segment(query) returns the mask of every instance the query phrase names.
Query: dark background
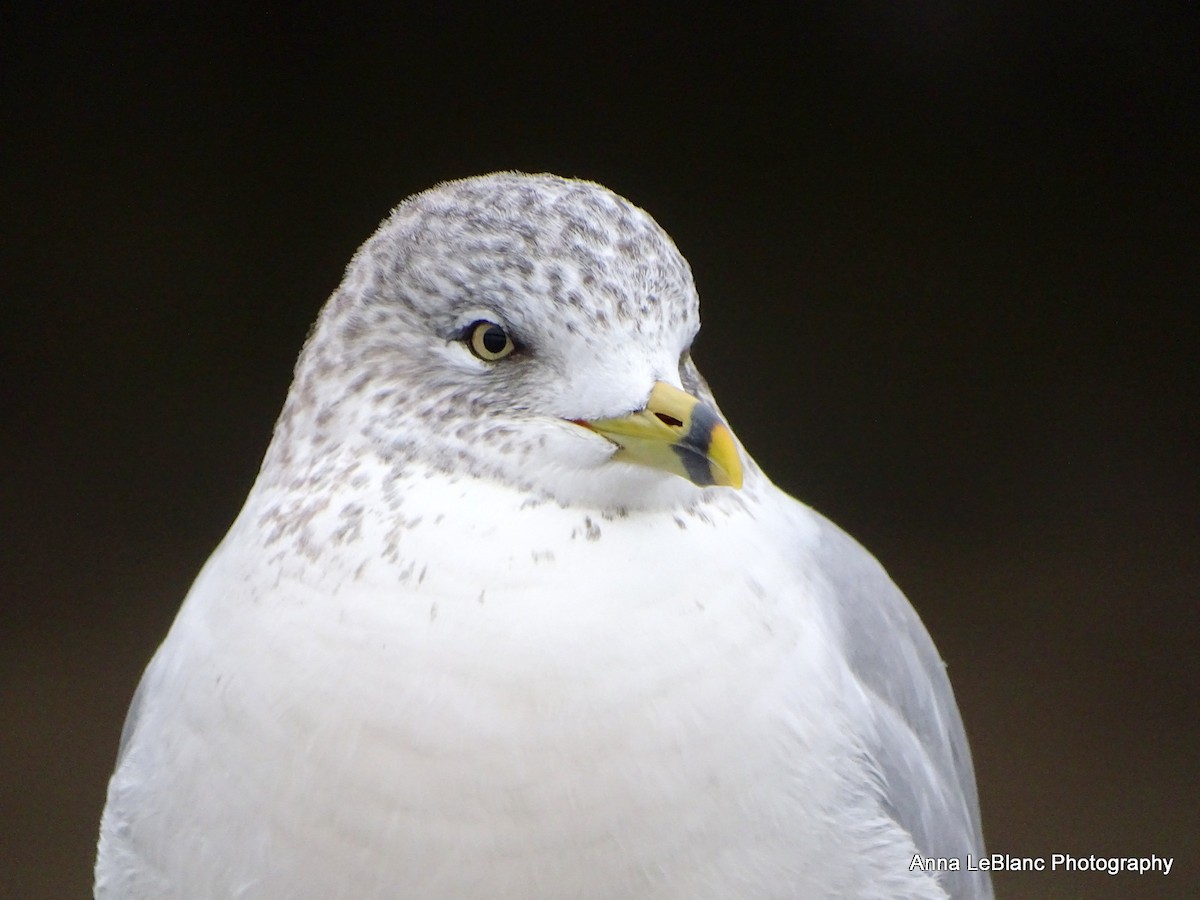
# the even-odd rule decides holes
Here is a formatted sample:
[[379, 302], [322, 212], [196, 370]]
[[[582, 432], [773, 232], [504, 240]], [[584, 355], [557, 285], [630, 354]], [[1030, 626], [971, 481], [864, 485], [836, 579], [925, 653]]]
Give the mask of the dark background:
[[915, 603], [945, 655], [972, 741], [990, 850], [1020, 855], [1163, 855], [1177, 858], [1172, 875], [1008, 874], [995, 878], [1003, 897], [1200, 896], [1197, 433], [1198, 209], [1197, 35], [1183, 8], [1129, 3], [847, 2], [760, 13], [745, 5], [553, 8], [442, 2], [435, 13], [232, 12], [207, 4], [3, 7], [0, 412], [0, 896], [57, 898], [87, 894], [97, 822], [126, 704], [195, 573], [235, 515], [256, 472], [306, 330], [355, 248], [399, 199], [442, 180], [511, 167], [599, 180], [652, 212], [694, 265], [706, 324], [696, 355], [740, 437], [779, 484], [841, 523], [877, 554]]

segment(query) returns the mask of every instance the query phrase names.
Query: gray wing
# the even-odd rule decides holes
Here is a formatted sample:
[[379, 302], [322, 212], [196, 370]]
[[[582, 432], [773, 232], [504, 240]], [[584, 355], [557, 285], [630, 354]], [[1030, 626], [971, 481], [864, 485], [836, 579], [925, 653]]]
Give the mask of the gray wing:
[[868, 749], [880, 771], [886, 792], [886, 810], [910, 833], [923, 856], [961, 859], [964, 872], [944, 872], [941, 884], [952, 897], [993, 897], [987, 872], [965, 872], [967, 854], [978, 860], [984, 851], [977, 791], [969, 746], [945, 667], [920, 617], [873, 556], [837, 526], [818, 516], [822, 529], [819, 559], [826, 561], [825, 573], [838, 600], [848, 663], [870, 698], [875, 712], [875, 733], [868, 738]]

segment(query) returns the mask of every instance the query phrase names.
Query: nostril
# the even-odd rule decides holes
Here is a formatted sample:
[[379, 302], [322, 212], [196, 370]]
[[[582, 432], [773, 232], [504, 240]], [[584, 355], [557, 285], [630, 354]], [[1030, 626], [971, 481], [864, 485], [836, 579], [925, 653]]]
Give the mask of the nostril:
[[681, 427], [683, 423], [681, 420], [660, 412], [656, 412], [655, 414], [661, 421], [670, 426]]

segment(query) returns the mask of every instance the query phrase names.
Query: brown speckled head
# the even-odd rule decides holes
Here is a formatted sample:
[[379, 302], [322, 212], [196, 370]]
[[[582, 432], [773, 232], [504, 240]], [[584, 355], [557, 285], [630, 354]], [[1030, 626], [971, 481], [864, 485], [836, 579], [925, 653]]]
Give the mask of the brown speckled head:
[[[698, 299], [689, 267], [667, 234], [643, 211], [598, 184], [552, 176], [508, 172], [445, 183], [402, 202], [355, 255], [339, 288], [325, 305], [297, 364], [295, 379], [263, 469], [267, 480], [302, 461], [335, 451], [374, 452], [401, 466], [416, 459], [434, 469], [496, 478], [568, 503], [595, 491], [564, 484], [572, 470], [598, 470], [614, 449], [569, 421], [617, 416], [642, 407], [655, 381], [671, 382], [711, 402], [708, 390], [689, 360], [688, 349], [699, 327]], [[497, 323], [516, 348], [504, 358], [484, 361], [470, 351], [470, 330], [479, 322]]]

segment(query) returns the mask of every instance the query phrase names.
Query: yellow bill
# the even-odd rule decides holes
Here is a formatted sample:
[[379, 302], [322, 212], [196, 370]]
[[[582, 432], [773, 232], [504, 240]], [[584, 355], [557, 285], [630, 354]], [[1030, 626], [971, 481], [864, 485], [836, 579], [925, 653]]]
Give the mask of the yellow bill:
[[736, 443], [730, 430], [713, 409], [688, 393], [662, 382], [655, 382], [645, 409], [617, 418], [577, 422], [611, 441], [619, 447], [613, 458], [658, 469], [681, 476], [700, 486], [718, 485], [740, 488], [742, 484], [742, 467]]

